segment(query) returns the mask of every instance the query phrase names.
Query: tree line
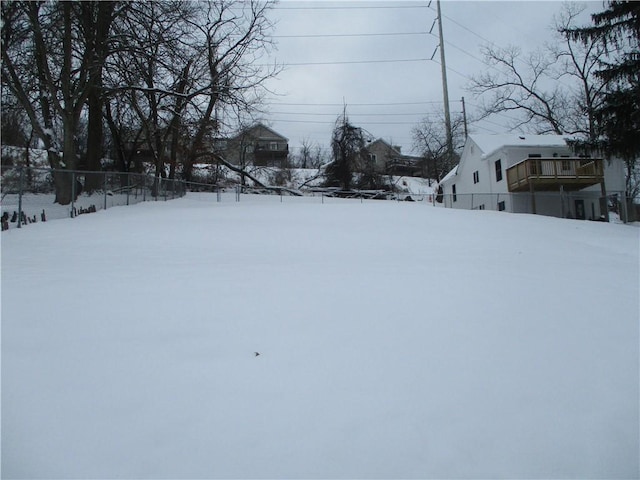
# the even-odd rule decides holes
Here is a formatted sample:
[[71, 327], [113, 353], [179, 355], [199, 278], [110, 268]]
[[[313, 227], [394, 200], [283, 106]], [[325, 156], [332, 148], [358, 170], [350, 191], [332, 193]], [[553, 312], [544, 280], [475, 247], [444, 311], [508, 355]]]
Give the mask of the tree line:
[[[140, 170], [135, 160], [137, 152], [144, 151], [154, 166], [155, 175], [174, 177], [178, 171], [189, 181], [194, 163], [212, 153], [213, 139], [260, 103], [265, 80], [277, 74], [278, 67], [266, 60], [271, 47], [270, 34], [273, 26], [267, 15], [274, 3], [261, 0], [221, 0], [199, 2], [169, 1], [54, 1], [50, 2], [20, 1], [2, 1], [2, 123], [4, 140], [27, 146], [37, 139], [46, 150], [50, 166], [55, 169], [56, 203], [69, 204], [72, 194], [70, 170], [100, 171], [107, 152], [115, 152], [116, 170], [126, 172]], [[99, 188], [99, 176], [87, 175], [85, 191]]]
[[[104, 157], [114, 158], [116, 171], [141, 171], [139, 151], [153, 167], [156, 176], [191, 178], [194, 163], [214, 155], [215, 140], [225, 128], [242, 123], [242, 119], [261, 103], [265, 81], [278, 73], [278, 67], [266, 60], [272, 46], [270, 35], [273, 27], [268, 15], [273, 3], [262, 0], [213, 0], [206, 2], [164, 1], [2, 1], [2, 142], [28, 146], [37, 140], [46, 149], [50, 166], [55, 169], [56, 201], [65, 205], [72, 200], [71, 176], [63, 173], [69, 170], [101, 171]], [[626, 0], [609, 0], [602, 12], [592, 15], [592, 25], [575, 25], [585, 7], [567, 2], [553, 20], [555, 35], [547, 46], [534, 52], [524, 52], [520, 47], [483, 46], [487, 70], [471, 79], [468, 89], [482, 104], [472, 121], [499, 115], [509, 115], [511, 128], [532, 133], [570, 134], [578, 139], [574, 147], [624, 159], [627, 171], [627, 194], [638, 195], [637, 159], [640, 154], [640, 46], [640, 3]], [[439, 181], [457, 162], [465, 138], [466, 124], [461, 114], [452, 118], [453, 151], [449, 151], [442, 116], [430, 116], [413, 129], [414, 145], [429, 167], [428, 176]], [[331, 141], [332, 163], [327, 170], [342, 185], [350, 184], [347, 161], [362, 142], [360, 129], [349, 122], [345, 115], [338, 119]], [[305, 141], [296, 161], [302, 166], [318, 166], [325, 161], [320, 147]], [[99, 176], [87, 175], [85, 192], [99, 187]]]

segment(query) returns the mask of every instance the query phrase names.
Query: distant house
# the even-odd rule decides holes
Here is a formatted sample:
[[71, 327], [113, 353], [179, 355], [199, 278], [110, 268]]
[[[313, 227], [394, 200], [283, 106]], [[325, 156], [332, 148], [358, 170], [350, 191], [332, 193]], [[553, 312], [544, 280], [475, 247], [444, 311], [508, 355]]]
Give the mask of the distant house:
[[566, 137], [559, 135], [529, 135], [508, 134], [504, 135], [470, 135], [466, 140], [459, 164], [442, 179], [441, 184], [445, 206], [455, 208], [496, 210], [517, 213], [533, 213], [564, 218], [595, 219], [608, 218], [607, 193], [624, 191], [624, 173], [622, 163], [617, 161], [608, 162], [602, 159], [576, 156], [568, 145]]
[[223, 155], [226, 160], [233, 164], [243, 166], [247, 165], [264, 166], [285, 166], [289, 151], [288, 144], [288, 139], [263, 124], [259, 123], [243, 130], [236, 136], [226, 140], [217, 140], [216, 147]]
[[405, 155], [401, 153], [401, 147], [392, 145], [381, 139], [377, 139], [366, 146], [361, 153], [356, 165], [356, 171], [363, 172], [368, 172], [380, 174], [412, 176], [420, 176], [423, 174], [424, 160], [420, 157]]

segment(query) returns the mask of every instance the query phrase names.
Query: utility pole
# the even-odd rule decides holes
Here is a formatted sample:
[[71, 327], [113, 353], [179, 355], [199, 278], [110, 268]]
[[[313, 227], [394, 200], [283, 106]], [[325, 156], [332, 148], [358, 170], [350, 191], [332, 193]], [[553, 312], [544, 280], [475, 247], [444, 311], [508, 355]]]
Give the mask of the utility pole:
[[461, 99], [463, 116], [465, 139], [468, 137], [468, 128], [466, 112], [465, 100], [463, 96]]
[[442, 18], [440, 0], [437, 0], [437, 10], [439, 34], [440, 50], [443, 90], [446, 134], [447, 140], [447, 153], [450, 159], [453, 153], [453, 145], [451, 121], [450, 115], [448, 89], [446, 71], [445, 51], [444, 46], [444, 40], [442, 24]]

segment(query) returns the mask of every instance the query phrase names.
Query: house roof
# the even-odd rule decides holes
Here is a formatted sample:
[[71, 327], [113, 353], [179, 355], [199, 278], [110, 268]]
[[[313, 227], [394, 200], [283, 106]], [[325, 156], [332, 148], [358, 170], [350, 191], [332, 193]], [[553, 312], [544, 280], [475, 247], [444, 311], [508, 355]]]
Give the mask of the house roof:
[[412, 160], [421, 160], [423, 157], [403, 154], [399, 148], [399, 147], [393, 145], [388, 142], [382, 138], [378, 138], [366, 146], [365, 149], [368, 149], [373, 146], [377, 144], [385, 146], [389, 150], [398, 157], [403, 159]]
[[[245, 129], [237, 136], [241, 136], [250, 132], [257, 130], [263, 130], [267, 132], [272, 135], [274, 139], [279, 139], [288, 142], [289, 139], [278, 133], [269, 127], [259, 122]], [[262, 135], [261, 134], [260, 138], [273, 138]]]
[[458, 165], [457, 165], [443, 177], [440, 182], [441, 184], [449, 180], [457, 174], [458, 169]]
[[511, 134], [472, 134], [468, 136], [482, 151], [486, 157], [499, 149], [505, 147], [521, 146], [530, 147], [547, 147], [551, 146], [566, 147], [568, 143], [565, 141], [571, 137], [563, 135], [547, 135]]
[[391, 150], [395, 153], [399, 155], [401, 155], [401, 153], [392, 145], [388, 143], [388, 142], [381, 138], [379, 138], [370, 143], [366, 148], [370, 147], [376, 144], [381, 144]]

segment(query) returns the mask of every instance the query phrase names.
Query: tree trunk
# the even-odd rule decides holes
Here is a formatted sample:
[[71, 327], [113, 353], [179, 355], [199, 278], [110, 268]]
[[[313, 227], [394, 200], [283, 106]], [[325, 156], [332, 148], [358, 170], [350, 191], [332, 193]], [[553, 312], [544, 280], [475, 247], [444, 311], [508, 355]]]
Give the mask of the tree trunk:
[[[85, 2], [80, 4], [86, 31], [85, 48], [92, 50], [88, 77], [89, 85], [89, 91], [87, 100], [88, 108], [88, 130], [86, 159], [87, 163], [87, 170], [98, 172], [102, 170], [101, 160], [103, 151], [103, 95], [102, 91], [103, 79], [102, 71], [108, 52], [107, 40], [113, 19], [113, 15], [115, 8], [115, 2]], [[101, 188], [101, 175], [87, 175], [85, 182], [85, 191], [91, 191]]]
[[74, 192], [72, 188], [74, 173], [63, 170], [55, 170], [53, 176], [56, 194], [54, 202], [63, 205], [69, 205], [72, 201], [74, 193], [77, 199], [77, 192]]
[[[100, 172], [102, 169], [101, 160], [103, 148], [103, 134], [102, 111], [103, 104], [100, 92], [96, 86], [92, 86], [88, 99], [88, 130], [86, 160], [86, 167], [88, 171], [95, 172]], [[101, 188], [101, 174], [87, 174], [85, 178], [85, 191], [92, 192]]]

